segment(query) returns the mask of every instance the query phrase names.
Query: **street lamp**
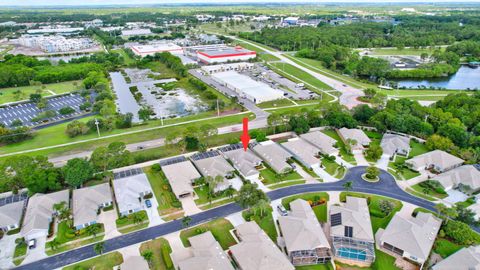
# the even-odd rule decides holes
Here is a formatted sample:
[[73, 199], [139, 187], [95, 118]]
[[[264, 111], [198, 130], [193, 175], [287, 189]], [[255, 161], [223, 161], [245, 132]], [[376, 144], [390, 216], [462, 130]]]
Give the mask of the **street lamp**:
[[99, 122], [96, 117], [95, 120], [94, 124], [95, 124], [97, 129], [98, 137], [100, 137]]

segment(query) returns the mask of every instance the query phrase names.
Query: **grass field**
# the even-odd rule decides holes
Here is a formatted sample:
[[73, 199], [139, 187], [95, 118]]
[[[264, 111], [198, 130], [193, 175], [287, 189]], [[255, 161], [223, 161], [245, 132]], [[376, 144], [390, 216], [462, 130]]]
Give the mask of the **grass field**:
[[220, 218], [201, 225], [196, 226], [185, 230], [181, 231], [180, 236], [182, 242], [185, 247], [189, 247], [190, 245], [188, 238], [203, 233], [207, 231], [211, 231], [211, 232], [220, 245], [225, 251], [227, 249], [231, 246], [236, 244], [236, 242], [232, 235], [231, 235], [229, 231], [233, 229], [233, 225], [227, 220], [223, 218]]
[[286, 73], [291, 75], [298, 79], [303, 81], [319, 89], [320, 90], [333, 90], [333, 88], [311, 75], [303, 71], [292, 65], [285, 63], [271, 63], [270, 65], [274, 67], [277, 71], [281, 71], [282, 73]]
[[328, 159], [323, 158], [321, 162], [324, 167], [324, 170], [329, 174], [339, 179], [343, 177], [346, 171], [344, 167], [340, 166], [339, 164], [334, 161], [326, 160]]
[[303, 180], [297, 180], [299, 181], [294, 181], [280, 182], [280, 184], [269, 185], [268, 188], [273, 189], [277, 189], [286, 187], [294, 185], [304, 184], [307, 181]]
[[179, 211], [182, 209], [181, 204], [177, 199], [171, 189], [170, 185], [163, 172], [159, 171], [159, 172], [155, 171], [150, 167], [144, 168], [144, 170], [147, 176], [156, 198], [159, 205], [158, 208], [159, 215], [164, 215]]
[[279, 100], [269, 101], [257, 104], [258, 107], [262, 108], [266, 108], [281, 107], [296, 105], [293, 102], [288, 99], [281, 99]]
[[434, 244], [433, 251], [438, 254], [443, 258], [445, 258], [456, 252], [462, 248], [464, 247], [464, 246], [456, 244], [446, 239], [438, 237], [435, 242]]
[[28, 100], [31, 94], [37, 93], [37, 91], [43, 95], [41, 96], [48, 96], [52, 95], [65, 93], [74, 91], [79, 89], [81, 85], [81, 81], [69, 81], [67, 82], [63, 82], [57, 83], [47, 84], [36, 86], [24, 86], [20, 87], [0, 88], [0, 104], [24, 100]]
[[[449, 194], [444, 194], [435, 192], [435, 190], [429, 190], [429, 193], [428, 191], [427, 195], [435, 197], [439, 199], [443, 199], [449, 196], [447, 195]], [[420, 183], [419, 183], [412, 186], [411, 187], [412, 189], [418, 192], [423, 193], [424, 189], [424, 188], [420, 186]]]
[[167, 240], [163, 238], [159, 238], [157, 239], [142, 243], [140, 247], [140, 254], [148, 250], [153, 252], [151, 264], [151, 269], [162, 270], [170, 270], [174, 269], [172, 265], [172, 260], [171, 262], [170, 254], [172, 250]]
[[63, 268], [63, 270], [72, 270], [85, 269], [106, 270], [110, 270], [114, 267], [119, 265], [123, 263], [123, 257], [120, 252], [113, 252], [107, 254], [96, 257], [92, 259], [80, 262]]
[[125, 65], [129, 65], [135, 63], [135, 59], [134, 59], [127, 54], [124, 49], [118, 49], [116, 50], [112, 50], [112, 52], [119, 53], [124, 59], [124, 63]]
[[294, 180], [299, 180], [304, 179], [295, 171], [293, 171], [287, 174], [280, 177], [274, 172], [271, 168], [265, 167], [265, 169], [260, 170], [260, 174], [261, 180], [264, 184], [268, 185], [270, 184], [279, 183], [283, 181]]
[[376, 48], [371, 50], [370, 54], [375, 55], [408, 55], [419, 56], [423, 53], [432, 54], [437, 48], [443, 51], [446, 49], [443, 47], [436, 48], [438, 47], [434, 48], [416, 48], [418, 49], [412, 48], [406, 48], [402, 49], [394, 48]]

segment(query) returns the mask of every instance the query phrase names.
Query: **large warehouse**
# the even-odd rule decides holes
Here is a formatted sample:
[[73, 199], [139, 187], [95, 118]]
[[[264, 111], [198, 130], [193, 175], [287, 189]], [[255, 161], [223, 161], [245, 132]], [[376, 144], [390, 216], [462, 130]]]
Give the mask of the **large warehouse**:
[[144, 57], [148, 55], [153, 55], [156, 53], [169, 52], [173, 54], [183, 54], [183, 48], [175, 44], [171, 43], [155, 43], [157, 44], [143, 45], [134, 45], [130, 47], [135, 54]]
[[197, 50], [197, 56], [198, 60], [202, 62], [207, 64], [218, 63], [223, 63], [231, 61], [246, 61], [252, 59], [256, 57], [256, 52], [245, 49], [239, 46], [235, 47], [228, 47], [207, 49]]
[[235, 71], [227, 71], [213, 74], [212, 78], [223, 85], [235, 91], [241, 96], [246, 98], [256, 103], [260, 103], [279, 99], [284, 98], [283, 92], [280, 90], [274, 89], [264, 83], [256, 81], [249, 77], [250, 76], [243, 75]]

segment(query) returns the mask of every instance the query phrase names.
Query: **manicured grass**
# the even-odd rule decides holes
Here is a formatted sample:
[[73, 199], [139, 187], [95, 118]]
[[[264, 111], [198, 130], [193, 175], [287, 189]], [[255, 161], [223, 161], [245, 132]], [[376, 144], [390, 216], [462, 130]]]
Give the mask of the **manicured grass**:
[[394, 263], [395, 263], [395, 258], [392, 256], [388, 254], [376, 249], [375, 252], [375, 257], [376, 255], [375, 261], [372, 266], [373, 269], [390, 270], [400, 270], [400, 268], [396, 267]]
[[337, 145], [340, 151], [339, 151], [342, 158], [344, 160], [347, 162], [351, 163], [353, 165], [357, 164], [356, 163], [354, 156], [352, 154], [348, 153], [345, 147], [345, 144], [341, 139], [335, 130], [323, 130], [322, 132], [327, 135], [336, 140], [337, 141]]
[[[394, 48], [373, 48], [369, 53], [373, 55], [408, 55], [419, 56], [423, 53], [432, 54], [434, 50], [438, 49], [437, 48], [433, 49], [429, 48], [421, 49], [423, 48], [414, 49], [416, 48], [406, 48], [402, 49]], [[440, 47], [441, 51], [442, 50], [446, 49], [444, 47]]]
[[13, 258], [13, 262], [15, 265], [19, 265], [24, 259], [24, 258], [19, 259], [15, 259], [15, 258], [25, 256], [27, 252], [27, 244], [26, 242], [22, 242], [18, 244], [15, 247]]
[[276, 243], [278, 234], [275, 226], [272, 214], [272, 208], [270, 207], [261, 217], [261, 215], [260, 211], [251, 211], [247, 210], [242, 212], [242, 214], [243, 218], [247, 221], [255, 221], [259, 226], [261, 228], [265, 231], [267, 235], [271, 238], [274, 243]]
[[[195, 200], [195, 203], [198, 205], [209, 203], [210, 201], [208, 198], [208, 187], [207, 185], [203, 185], [201, 186], [195, 187], [194, 190], [197, 195], [199, 198]], [[226, 198], [226, 194], [223, 192], [217, 192], [211, 199], [211, 201], [217, 200], [219, 199]]]
[[409, 153], [409, 158], [411, 158], [428, 152], [431, 150], [428, 150], [425, 144], [413, 141], [412, 139], [410, 143], [411, 148], [410, 155]]
[[[448, 194], [437, 193], [435, 190], [430, 189], [428, 193], [426, 195], [432, 196], [437, 198], [442, 199], [448, 197]], [[419, 183], [412, 186], [410, 187], [414, 190], [421, 193], [424, 193], [424, 188], [419, 185], [422, 183]]]
[[267, 185], [269, 184], [278, 183], [282, 181], [295, 180], [299, 180], [304, 179], [295, 171], [293, 171], [285, 175], [280, 176], [275, 173], [271, 168], [265, 167], [264, 169], [260, 170], [260, 178], [263, 183]]
[[226, 204], [230, 203], [235, 201], [235, 198], [227, 198], [229, 199], [224, 199], [220, 201], [209, 204], [203, 204], [205, 205], [198, 207], [202, 210], [206, 210], [220, 206]]
[[[58, 224], [57, 232], [56, 237], [57, 241], [61, 244], [67, 243], [67, 242], [76, 240], [90, 236], [85, 228], [77, 231], [69, 226], [69, 221], [64, 220]], [[104, 232], [104, 228], [103, 224], [95, 224], [90, 226], [98, 226], [100, 231], [96, 234], [100, 234]]]
[[117, 251], [96, 257], [92, 259], [77, 263], [63, 268], [63, 270], [72, 270], [85, 269], [106, 270], [110, 270], [114, 267], [119, 265], [123, 263], [123, 257], [120, 252]]
[[153, 191], [159, 205], [158, 208], [159, 215], [164, 215], [175, 212], [182, 210], [181, 204], [178, 200], [175, 195], [172, 191], [169, 183], [162, 171], [154, 171], [151, 166], [144, 169]]
[[[340, 201], [346, 201], [346, 196], [352, 196], [362, 198], [367, 198], [370, 215], [372, 224], [372, 228], [374, 233], [380, 228], [385, 228], [393, 217], [395, 213], [401, 209], [403, 205], [402, 202], [392, 199], [385, 197], [374, 195], [366, 194], [351, 192], [341, 192], [340, 195]], [[392, 212], [387, 215], [383, 214], [380, 209], [380, 202], [384, 200], [391, 201], [394, 205]]]
[[289, 186], [303, 184], [307, 181], [304, 180], [301, 180], [297, 181], [292, 181], [282, 182], [279, 184], [269, 185], [268, 188], [273, 189], [277, 189]]
[[457, 244], [452, 242], [447, 239], [438, 237], [435, 242], [434, 244], [433, 251], [438, 254], [443, 258], [445, 258], [451, 255], [459, 250], [465, 246], [459, 245]]
[[237, 244], [230, 232], [234, 227], [229, 221], [223, 218], [220, 218], [198, 226], [194, 227], [181, 231], [180, 236], [182, 242], [185, 247], [189, 247], [190, 245], [188, 238], [193, 236], [198, 235], [207, 231], [211, 231], [211, 232], [220, 245], [224, 250], [228, 249], [231, 246]]
[[[116, 224], [118, 231], [122, 233], [126, 233], [138, 230], [147, 227], [149, 222], [148, 216], [145, 210], [143, 210], [138, 212], [130, 214], [131, 215], [120, 217], [120, 218], [116, 220]], [[138, 215], [139, 219], [137, 223], [136, 224], [133, 216]]]
[[345, 172], [345, 168], [341, 166], [337, 163], [334, 161], [329, 160], [324, 158], [322, 158], [322, 165], [324, 166], [324, 170], [329, 174], [337, 178], [342, 178]]
[[260, 58], [261, 59], [267, 62], [273, 61], [277, 61], [281, 60], [277, 57], [273, 55], [266, 52], [264, 53], [259, 53], [258, 55]]
[[288, 99], [278, 99], [280, 100], [269, 101], [257, 104], [258, 107], [263, 108], [282, 107], [295, 105], [293, 102]]
[[[4, 88], [0, 88], [0, 104], [9, 102], [13, 102], [23, 100], [28, 100], [30, 96], [38, 91], [44, 96], [49, 96], [54, 94], [58, 94], [65, 93], [80, 89], [81, 81], [69, 81], [65, 82], [55, 83], [49, 84], [45, 84], [43, 89], [42, 85], [36, 86], [27, 86]], [[20, 91], [20, 94], [15, 94], [16, 90]]]
[[329, 263], [325, 264], [320, 264], [312, 265], [296, 266], [295, 269], [298, 270], [333, 270], [333, 266]]
[[169, 243], [166, 239], [162, 238], [157, 239], [142, 243], [140, 247], [140, 254], [147, 250], [152, 251], [153, 253], [151, 264], [151, 269], [162, 270], [173, 270], [172, 262], [170, 256], [172, 250]]
[[318, 79], [311, 75], [303, 71], [292, 65], [285, 63], [271, 63], [270, 65], [275, 67], [276, 69], [295, 77], [299, 80], [305, 81], [307, 83], [320, 90], [333, 90], [333, 88]]
[[324, 192], [317, 192], [313, 193], [309, 193], [292, 196], [282, 199], [282, 204], [288, 211], [290, 208], [290, 202], [291, 202], [297, 199], [302, 199], [308, 202], [312, 205], [312, 209], [314, 212], [318, 220], [323, 223], [327, 221], [327, 202], [329, 199], [328, 193]]
[[411, 179], [420, 175], [420, 173], [414, 171], [408, 168], [397, 169], [395, 165], [396, 164], [402, 164], [408, 159], [402, 156], [397, 156], [395, 160], [395, 162], [389, 162], [389, 167], [396, 170], [398, 175], [400, 176], [400, 180], [406, 180]]
[[411, 188], [407, 188], [406, 191], [411, 194], [424, 199], [430, 201], [436, 201], [437, 199], [428, 195], [425, 194], [421, 191], [417, 191]]

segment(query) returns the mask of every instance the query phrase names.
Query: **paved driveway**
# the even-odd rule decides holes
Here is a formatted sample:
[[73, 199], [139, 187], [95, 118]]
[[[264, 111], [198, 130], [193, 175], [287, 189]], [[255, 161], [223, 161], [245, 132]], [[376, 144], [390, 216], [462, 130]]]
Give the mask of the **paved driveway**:
[[47, 257], [46, 253], [45, 252], [46, 236], [42, 237], [36, 238], [36, 248], [32, 249], [27, 249], [27, 254], [22, 264], [28, 264], [28, 263], [37, 261]]
[[188, 197], [180, 198], [180, 201], [182, 205], [182, 207], [185, 213], [185, 215], [190, 216], [198, 213], [202, 211], [195, 203], [194, 201], [194, 197], [192, 196], [186, 196]]
[[105, 235], [105, 240], [113, 238], [122, 234], [117, 230], [116, 225], [117, 214], [116, 209], [113, 209], [113, 210], [102, 212], [98, 218], [98, 223], [102, 223], [104, 225]]
[[376, 166], [381, 169], [386, 170], [388, 169], [388, 165], [390, 160], [389, 157], [389, 155], [382, 155], [380, 159], [377, 161]]
[[358, 152], [360, 153], [354, 153], [354, 157], [356, 161], [358, 166], [368, 166], [370, 165], [366, 159], [365, 158], [362, 152]]
[[12, 260], [16, 244], [15, 243], [15, 238], [20, 237], [19, 234], [11, 235], [7, 235], [5, 234], [3, 238], [0, 241], [0, 269], [9, 269], [14, 267]]

